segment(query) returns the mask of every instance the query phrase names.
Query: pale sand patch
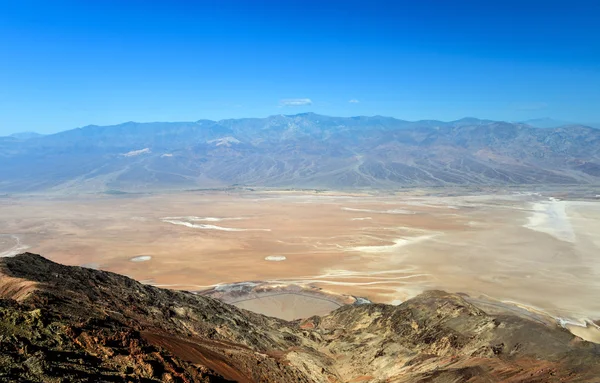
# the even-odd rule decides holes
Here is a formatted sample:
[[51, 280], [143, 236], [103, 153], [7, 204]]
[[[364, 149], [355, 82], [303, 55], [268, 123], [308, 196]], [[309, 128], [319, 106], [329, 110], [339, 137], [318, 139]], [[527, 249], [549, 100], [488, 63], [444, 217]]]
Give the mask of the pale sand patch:
[[292, 293], [282, 293], [269, 296], [262, 296], [257, 298], [231, 303], [237, 307], [265, 315], [275, 317], [286, 320], [294, 320], [302, 318], [307, 318], [316, 315], [327, 315], [332, 311], [340, 307], [341, 305], [329, 300]]
[[342, 207], [342, 210], [354, 212], [365, 212], [369, 213], [388, 214], [415, 214], [415, 212], [413, 211], [402, 209], [379, 210], [377, 210], [356, 208]]
[[273, 255], [265, 257], [265, 260], [270, 261], [281, 262], [279, 261], [284, 261], [288, 258], [286, 256], [276, 255]]
[[16, 255], [21, 253], [30, 248], [30, 246], [22, 243], [21, 238], [17, 235], [7, 235], [9, 236], [2, 235], [4, 238], [3, 242], [7, 242], [3, 246], [8, 247], [8, 249], [0, 253], [0, 257], [12, 257]]
[[275, 283], [283, 284], [306, 285], [315, 284], [333, 286], [363, 286], [384, 285], [388, 286], [409, 284], [412, 282], [429, 277], [429, 274], [417, 273], [415, 268], [408, 268], [404, 269], [372, 271], [337, 270], [328, 270], [323, 274], [312, 276], [306, 276], [299, 279], [292, 279], [272, 280], [268, 283], [277, 284]]
[[217, 222], [233, 220], [242, 220], [245, 218], [241, 217], [208, 217], [186, 216], [182, 216], [180, 217], [165, 217], [161, 219], [166, 220], [183, 220], [195, 222]]
[[[432, 204], [430, 200], [429, 203], [421, 201], [422, 200], [412, 200], [408, 199], [410, 200], [404, 200], [400, 203], [403, 205], [425, 207], [437, 209], [450, 209], [454, 210], [459, 208], [458, 207], [449, 205], [441, 204]], [[391, 202], [388, 204], [397, 204], [399, 203]]]
[[144, 256], [139, 256], [131, 258], [130, 261], [133, 262], [145, 262], [151, 260], [152, 258], [151, 256], [143, 255]]
[[395, 239], [391, 245], [384, 245], [362, 246], [349, 247], [345, 250], [366, 253], [387, 253], [392, 252], [402, 247], [420, 242], [434, 238], [437, 235], [427, 235], [423, 236], [408, 238], [399, 238]]
[[343, 305], [350, 304], [360, 304], [369, 303], [367, 299], [346, 295], [334, 294], [325, 290], [307, 286], [302, 286], [284, 283], [252, 282], [244, 282], [227, 285], [222, 285], [202, 291], [196, 291], [197, 294], [214, 298], [251, 311], [287, 320], [291, 320], [310, 317], [316, 315], [325, 315]]
[[209, 230], [215, 230], [235, 232], [256, 231], [271, 231], [271, 229], [252, 229], [236, 228], [224, 227], [215, 225], [205, 224], [194, 224], [189, 222], [177, 220], [162, 219], [163, 222], [170, 223], [176, 225], [180, 225], [192, 228], [202, 229]]
[[563, 326], [575, 335], [585, 340], [596, 343], [600, 343], [600, 328], [597, 326], [589, 322], [586, 322], [586, 325], [581, 325], [566, 323]]
[[551, 235], [560, 240], [571, 242], [575, 242], [575, 234], [571, 225], [569, 217], [566, 211], [568, 205], [568, 201], [560, 201], [552, 198], [548, 201], [533, 203], [532, 210], [535, 212], [529, 217], [528, 222], [524, 227]]

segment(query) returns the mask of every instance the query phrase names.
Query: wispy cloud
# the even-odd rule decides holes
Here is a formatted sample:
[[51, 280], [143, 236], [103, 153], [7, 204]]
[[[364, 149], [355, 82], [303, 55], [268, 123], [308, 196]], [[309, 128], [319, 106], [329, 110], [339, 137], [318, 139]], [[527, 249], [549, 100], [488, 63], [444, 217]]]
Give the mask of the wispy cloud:
[[548, 108], [548, 104], [544, 102], [527, 102], [523, 103], [520, 103], [515, 105], [516, 110], [521, 111], [534, 111], [543, 110]]
[[312, 100], [308, 98], [296, 98], [292, 99], [284, 99], [280, 100], [279, 105], [281, 107], [285, 107], [292, 106], [290, 107], [297, 106], [303, 106], [310, 105], [312, 104]]
[[349, 103], [359, 103], [360, 101], [356, 99], [353, 99], [349, 100]]

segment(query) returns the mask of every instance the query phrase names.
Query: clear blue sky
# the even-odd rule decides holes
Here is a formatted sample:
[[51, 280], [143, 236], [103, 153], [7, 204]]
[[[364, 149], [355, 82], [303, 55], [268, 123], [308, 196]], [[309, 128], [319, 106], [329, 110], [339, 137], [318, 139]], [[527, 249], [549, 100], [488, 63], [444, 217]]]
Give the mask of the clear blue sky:
[[531, 0], [440, 0], [382, 1], [372, 0], [182, 1], [90, 0], [62, 1], [0, 0], [0, 134], [31, 130], [46, 133], [92, 124], [112, 124], [128, 121], [185, 121], [292, 114], [309, 111], [331, 115], [384, 115], [407, 119], [456, 119], [467, 116], [508, 120], [519, 120], [548, 116], [561, 120], [600, 122], [600, 0], [543, 1]]

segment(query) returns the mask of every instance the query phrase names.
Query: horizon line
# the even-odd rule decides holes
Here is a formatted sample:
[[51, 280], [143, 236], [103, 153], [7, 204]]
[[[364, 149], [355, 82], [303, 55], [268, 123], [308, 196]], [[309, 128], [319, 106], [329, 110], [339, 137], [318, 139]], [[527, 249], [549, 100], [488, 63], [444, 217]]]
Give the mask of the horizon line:
[[530, 126], [534, 128], [547, 129], [528, 124], [529, 121], [544, 120], [550, 120], [562, 124], [555, 127], [572, 126], [584, 126], [592, 128], [597, 128], [592, 124], [597, 124], [592, 122], [585, 123], [556, 120], [550, 117], [543, 117], [535, 118], [519, 121], [499, 120], [467, 116], [454, 120], [447, 121], [435, 119], [406, 120], [401, 118], [376, 114], [377, 115], [370, 115], [338, 116], [322, 114], [311, 112], [302, 112], [294, 114], [271, 114], [264, 117], [251, 117], [229, 118], [215, 120], [209, 119], [202, 119], [186, 121], [162, 121], [158, 120], [150, 121], [125, 121], [120, 123], [105, 125], [90, 124], [73, 128], [69, 128], [52, 133], [39, 133], [33, 130], [19, 131], [8, 134], [0, 137], [9, 137], [20, 134], [34, 134], [42, 136], [48, 136], [74, 130], [92, 127], [114, 127], [129, 124], [144, 124], [167, 123], [189, 123], [210, 122], [219, 123], [225, 121], [232, 121], [248, 119], [266, 119], [276, 117], [295, 117], [307, 115], [311, 115], [332, 118], [343, 118], [347, 119], [360, 118], [382, 118], [391, 119], [403, 122], [412, 123], [426, 122], [453, 123], [468, 120], [476, 120], [482, 122], [503, 122], [513, 124], [522, 124]]

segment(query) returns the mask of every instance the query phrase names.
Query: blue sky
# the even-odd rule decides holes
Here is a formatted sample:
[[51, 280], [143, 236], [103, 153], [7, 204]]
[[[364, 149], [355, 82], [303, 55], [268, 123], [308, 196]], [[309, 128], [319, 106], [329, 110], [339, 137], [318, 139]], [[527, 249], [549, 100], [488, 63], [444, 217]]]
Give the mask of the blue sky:
[[0, 135], [20, 131], [53, 132], [91, 124], [105, 125], [129, 121], [185, 121], [292, 114], [310, 111], [330, 115], [386, 115], [410, 120], [423, 119], [452, 120], [467, 116], [507, 120], [520, 120], [548, 116], [565, 121], [600, 122], [600, 2], [591, 0], [549, 1], [526, 0], [380, 1], [376, 0], [180, 1], [103, 0], [67, 1], [0, 0]]

